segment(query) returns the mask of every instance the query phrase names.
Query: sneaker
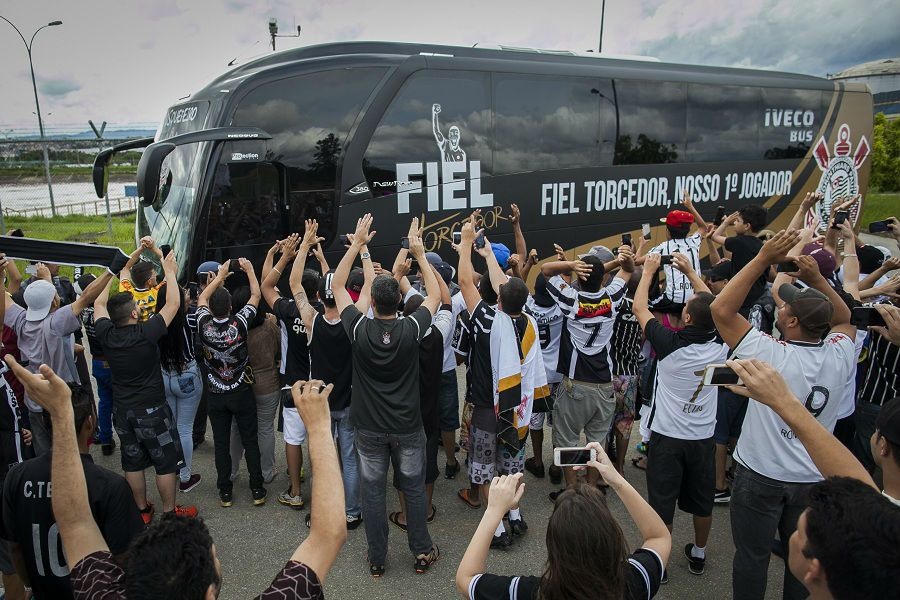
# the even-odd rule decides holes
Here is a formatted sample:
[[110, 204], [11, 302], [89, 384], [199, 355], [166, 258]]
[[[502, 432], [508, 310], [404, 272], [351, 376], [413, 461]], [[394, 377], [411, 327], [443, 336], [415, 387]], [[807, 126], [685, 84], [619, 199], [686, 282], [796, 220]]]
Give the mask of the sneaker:
[[191, 505], [176, 505], [173, 511], [174, 515], [191, 518], [196, 518], [198, 514], [198, 510], [195, 506]]
[[545, 468], [543, 464], [539, 465], [536, 462], [535, 457], [531, 457], [525, 461], [524, 466], [525, 470], [532, 474], [537, 478], [545, 478]]
[[508, 520], [509, 524], [509, 528], [513, 536], [515, 537], [523, 535], [527, 532], [528, 526], [524, 519], [520, 518], [515, 520], [511, 519]]
[[419, 574], [426, 573], [432, 564], [434, 564], [439, 559], [440, 555], [438, 547], [434, 545], [429, 553], [417, 555], [414, 565], [415, 572]]
[[233, 503], [233, 495], [231, 491], [224, 491], [220, 490], [219, 495], [220, 499], [220, 503], [222, 507], [231, 507]]
[[714, 503], [724, 504], [730, 502], [731, 496], [730, 488], [725, 488], [724, 490], [720, 490], [716, 489], [714, 497]]
[[182, 493], [186, 493], [190, 491], [196, 487], [200, 483], [201, 479], [201, 474], [192, 474], [187, 481], [179, 481], [179, 489]]
[[692, 549], [696, 546], [692, 543], [688, 543], [684, 548], [684, 552], [688, 560], [688, 565], [690, 573], [697, 575], [703, 575], [705, 568], [705, 558], [699, 558], [692, 556]]
[[272, 483], [277, 476], [279, 472], [275, 469], [273, 469], [271, 473], [266, 477], [264, 479], [264, 484], [268, 485]]
[[114, 439], [110, 439], [110, 441], [106, 443], [101, 443], [101, 451], [104, 456], [108, 456], [112, 455], [116, 447], [116, 443]]
[[301, 495], [294, 496], [290, 495], [290, 487], [277, 497], [278, 502], [284, 505], [292, 507], [296, 510], [301, 510], [304, 506], [304, 502]]
[[350, 515], [346, 515], [346, 522], [348, 530], [353, 530], [357, 528], [361, 524], [363, 520], [361, 515], [355, 515], [357, 516]]
[[456, 475], [460, 472], [460, 465], [457, 460], [456, 464], [452, 465], [448, 463], [445, 466], [445, 478], [449, 480], [451, 479], [455, 479]]
[[669, 579], [668, 572], [667, 570], [664, 570], [660, 581], [660, 584], [664, 585], [669, 583]]
[[154, 513], [155, 511], [153, 503], [148, 502], [146, 507], [140, 511], [140, 515], [145, 525], [149, 526], [153, 519]]
[[499, 535], [494, 535], [491, 542], [490, 547], [492, 549], [505, 549], [511, 546], [513, 542], [512, 538], [508, 532], [505, 531]]
[[553, 502], [555, 502], [561, 493], [562, 494], [566, 489], [567, 488], [562, 488], [554, 492], [552, 492], [548, 495], [549, 499]]
[[641, 441], [637, 445], [636, 443], [635, 450], [639, 453], [645, 455], [646, 455], [648, 451], [648, 447], [646, 442]]
[[560, 485], [563, 477], [562, 469], [555, 465], [551, 465], [548, 469], [548, 474], [552, 485]]
[[255, 506], [261, 506], [265, 504], [267, 496], [267, 491], [264, 487], [260, 487], [252, 490], [253, 504]]

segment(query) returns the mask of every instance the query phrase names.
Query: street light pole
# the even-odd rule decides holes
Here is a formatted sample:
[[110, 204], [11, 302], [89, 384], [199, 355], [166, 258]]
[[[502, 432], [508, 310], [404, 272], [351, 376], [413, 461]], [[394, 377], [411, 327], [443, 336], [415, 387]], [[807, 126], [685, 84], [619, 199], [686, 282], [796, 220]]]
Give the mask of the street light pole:
[[41, 114], [32, 57], [32, 50], [33, 42], [36, 36], [42, 29], [53, 26], [61, 25], [62, 21], [53, 21], [37, 29], [32, 36], [30, 42], [27, 42], [19, 29], [10, 21], [4, 17], [0, 16], [0, 18], [10, 24], [17, 32], [25, 45], [28, 56], [37, 114], [39, 125], [40, 136], [43, 148], [43, 155], [45, 174], [47, 181], [51, 211], [51, 215], [55, 217], [56, 213], [49, 162], [48, 146], [46, 141], [43, 120]]
[[602, 53], [603, 30], [604, 26], [605, 14], [605, 0], [602, 0], [601, 15], [600, 32], [598, 49], [598, 53]]

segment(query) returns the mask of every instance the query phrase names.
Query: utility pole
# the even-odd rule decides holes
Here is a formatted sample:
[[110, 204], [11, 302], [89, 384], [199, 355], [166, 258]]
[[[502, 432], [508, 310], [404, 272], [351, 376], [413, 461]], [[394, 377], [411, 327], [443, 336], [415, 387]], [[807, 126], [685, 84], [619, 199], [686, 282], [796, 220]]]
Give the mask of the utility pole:
[[[107, 125], [107, 121], [103, 121], [99, 129], [95, 125], [92, 120], [88, 120], [88, 123], [97, 138], [98, 144], [98, 152], [102, 150], [103, 138], [103, 134]], [[111, 216], [111, 211], [108, 190], [108, 186], [106, 186], [105, 199], [105, 203], [108, 233], [111, 240], [113, 236], [113, 226]]]
[[0, 16], [5, 21], [13, 27], [19, 35], [25, 45], [27, 51], [36, 107], [36, 113], [38, 118], [40, 135], [43, 148], [44, 169], [47, 181], [52, 216], [56, 217], [55, 203], [53, 193], [49, 161], [48, 147], [45, 135], [43, 120], [41, 114], [32, 57], [32, 52], [33, 42], [37, 34], [44, 28], [61, 25], [62, 21], [59, 20], [53, 21], [37, 29], [32, 36], [30, 42], [27, 42], [19, 29], [10, 21], [4, 17]]
[[598, 49], [598, 53], [602, 53], [603, 34], [605, 15], [605, 0], [602, 0], [600, 32]]

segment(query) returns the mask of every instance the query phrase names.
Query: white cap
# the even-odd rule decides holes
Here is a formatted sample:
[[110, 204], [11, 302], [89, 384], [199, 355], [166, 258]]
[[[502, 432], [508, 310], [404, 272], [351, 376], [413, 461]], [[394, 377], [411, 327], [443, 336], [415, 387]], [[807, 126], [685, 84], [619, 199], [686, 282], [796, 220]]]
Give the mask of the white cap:
[[27, 286], [24, 292], [24, 299], [27, 307], [26, 316], [26, 321], [40, 321], [47, 317], [49, 313], [54, 299], [57, 295], [57, 290], [53, 284], [43, 279], [38, 279]]

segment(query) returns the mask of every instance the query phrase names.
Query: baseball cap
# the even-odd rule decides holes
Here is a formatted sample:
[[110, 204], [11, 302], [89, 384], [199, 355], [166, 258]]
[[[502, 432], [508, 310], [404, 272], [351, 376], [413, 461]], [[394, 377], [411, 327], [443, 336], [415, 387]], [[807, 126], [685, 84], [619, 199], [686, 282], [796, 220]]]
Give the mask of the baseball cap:
[[866, 274], [870, 274], [878, 269], [890, 255], [889, 251], [885, 252], [880, 247], [866, 244], [856, 248], [856, 251], [860, 267], [860, 272]]
[[660, 222], [664, 223], [668, 226], [675, 228], [681, 228], [694, 223], [694, 218], [692, 214], [686, 211], [678, 210], [673, 210], [668, 213], [666, 217], [660, 219]]
[[830, 329], [833, 312], [833, 305], [827, 296], [815, 289], [808, 287], [801, 289], [788, 282], [779, 287], [778, 294], [790, 307], [794, 315], [805, 329], [814, 334], [823, 334]]
[[596, 245], [591, 247], [588, 252], [578, 255], [578, 259], [582, 259], [588, 256], [596, 256], [604, 263], [615, 260], [615, 256], [610, 249], [602, 245]]
[[456, 275], [456, 269], [448, 263], [444, 261], [440, 255], [434, 252], [427, 252], [425, 255], [427, 262], [433, 266], [438, 272], [446, 284], [449, 284]]
[[734, 269], [731, 261], [723, 260], [710, 268], [702, 271], [702, 275], [709, 278], [712, 281], [718, 281], [730, 279], [734, 276]]
[[876, 419], [875, 426], [876, 430], [891, 443], [900, 445], [900, 396], [886, 402], [882, 407]]
[[507, 246], [501, 243], [491, 243], [491, 247], [495, 256], [495, 257], [501, 268], [505, 269], [507, 266], [509, 257], [511, 253]]
[[202, 275], [209, 272], [217, 273], [220, 266], [220, 264], [214, 261], [206, 261], [199, 265], [196, 272], [197, 275]]
[[24, 295], [24, 299], [27, 307], [26, 314], [26, 321], [39, 321], [45, 319], [49, 313], [52, 303], [57, 294], [57, 290], [53, 284], [43, 279], [35, 280], [25, 288]]
[[84, 274], [76, 280], [73, 286], [77, 295], [83, 295], [84, 291], [96, 278], [93, 274]]
[[815, 259], [818, 265], [820, 273], [827, 278], [833, 276], [836, 266], [836, 259], [834, 255], [820, 244], [814, 243], [809, 243], [804, 246], [801, 253], [810, 256]]
[[365, 279], [363, 270], [357, 267], [353, 269], [348, 277], [346, 288], [354, 303], [358, 301]]

